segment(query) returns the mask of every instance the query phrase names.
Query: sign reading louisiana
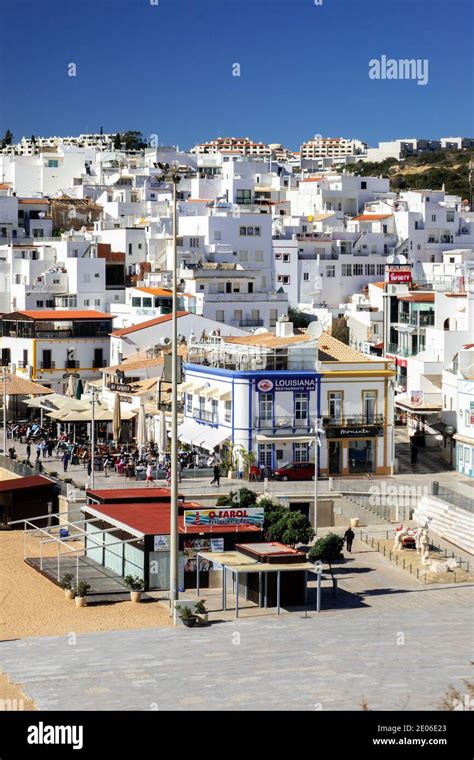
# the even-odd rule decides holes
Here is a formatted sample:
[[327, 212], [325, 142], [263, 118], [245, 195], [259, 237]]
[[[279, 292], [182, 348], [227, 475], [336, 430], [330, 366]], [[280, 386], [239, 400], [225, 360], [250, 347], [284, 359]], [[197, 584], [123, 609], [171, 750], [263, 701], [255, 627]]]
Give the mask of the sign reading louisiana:
[[254, 525], [262, 525], [264, 520], [264, 508], [234, 508], [228, 507], [222, 508], [216, 507], [209, 509], [184, 510], [184, 520], [185, 526], [229, 525], [247, 524]]

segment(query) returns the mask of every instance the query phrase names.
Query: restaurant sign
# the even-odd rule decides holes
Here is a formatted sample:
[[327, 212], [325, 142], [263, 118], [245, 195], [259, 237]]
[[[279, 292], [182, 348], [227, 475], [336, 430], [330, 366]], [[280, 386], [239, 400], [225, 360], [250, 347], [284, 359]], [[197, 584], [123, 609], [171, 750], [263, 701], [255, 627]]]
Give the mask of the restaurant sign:
[[264, 520], [264, 508], [220, 508], [216, 507], [210, 509], [188, 510], [184, 510], [184, 521], [185, 527], [198, 526], [240, 525], [238, 524], [262, 525]]
[[285, 377], [279, 377], [274, 380], [272, 380], [265, 378], [257, 382], [257, 388], [260, 392], [267, 393], [273, 391], [293, 391], [297, 392], [314, 391], [316, 390], [316, 376], [300, 377], [289, 376]]
[[326, 436], [329, 440], [334, 438], [339, 439], [376, 437], [382, 435], [383, 431], [383, 426], [377, 425], [366, 425], [368, 426], [351, 427], [333, 426], [326, 428]]
[[111, 382], [106, 385], [108, 389], [113, 392], [117, 392], [127, 394], [133, 393], [133, 389], [131, 385], [119, 383]]
[[412, 272], [410, 268], [388, 267], [387, 276], [388, 274], [388, 282], [393, 284], [397, 284], [410, 283], [412, 280]]

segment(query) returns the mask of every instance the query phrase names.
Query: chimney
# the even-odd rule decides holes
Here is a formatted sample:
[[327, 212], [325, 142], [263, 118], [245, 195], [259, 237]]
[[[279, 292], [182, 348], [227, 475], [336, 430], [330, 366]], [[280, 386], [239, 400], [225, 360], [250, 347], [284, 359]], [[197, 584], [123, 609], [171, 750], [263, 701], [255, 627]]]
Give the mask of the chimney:
[[278, 319], [276, 326], [276, 337], [281, 338], [286, 338], [294, 336], [293, 329], [293, 324], [288, 318], [288, 316], [283, 316]]

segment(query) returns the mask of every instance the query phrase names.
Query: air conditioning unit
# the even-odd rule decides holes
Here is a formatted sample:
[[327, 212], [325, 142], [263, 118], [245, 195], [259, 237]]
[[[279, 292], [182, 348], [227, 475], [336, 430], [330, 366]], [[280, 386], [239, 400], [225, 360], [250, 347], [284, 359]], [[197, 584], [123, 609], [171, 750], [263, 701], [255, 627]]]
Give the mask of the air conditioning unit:
[[167, 337], [164, 337], [160, 338], [160, 345], [162, 345], [167, 346], [171, 344], [171, 338]]

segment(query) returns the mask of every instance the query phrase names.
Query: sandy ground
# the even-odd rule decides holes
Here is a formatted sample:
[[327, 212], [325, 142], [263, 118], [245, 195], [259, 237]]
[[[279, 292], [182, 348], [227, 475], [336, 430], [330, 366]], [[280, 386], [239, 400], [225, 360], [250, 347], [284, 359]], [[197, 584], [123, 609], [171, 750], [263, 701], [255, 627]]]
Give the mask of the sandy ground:
[[77, 608], [74, 602], [66, 599], [62, 590], [23, 562], [23, 531], [0, 531], [0, 641], [4, 640], [40, 636], [54, 636], [73, 633], [125, 629], [136, 629], [171, 625], [166, 605], [156, 601], [136, 604], [131, 602], [124, 602]]
[[5, 674], [0, 673], [0, 711], [31, 711], [38, 710], [34, 702], [24, 694], [19, 686], [10, 682]]

